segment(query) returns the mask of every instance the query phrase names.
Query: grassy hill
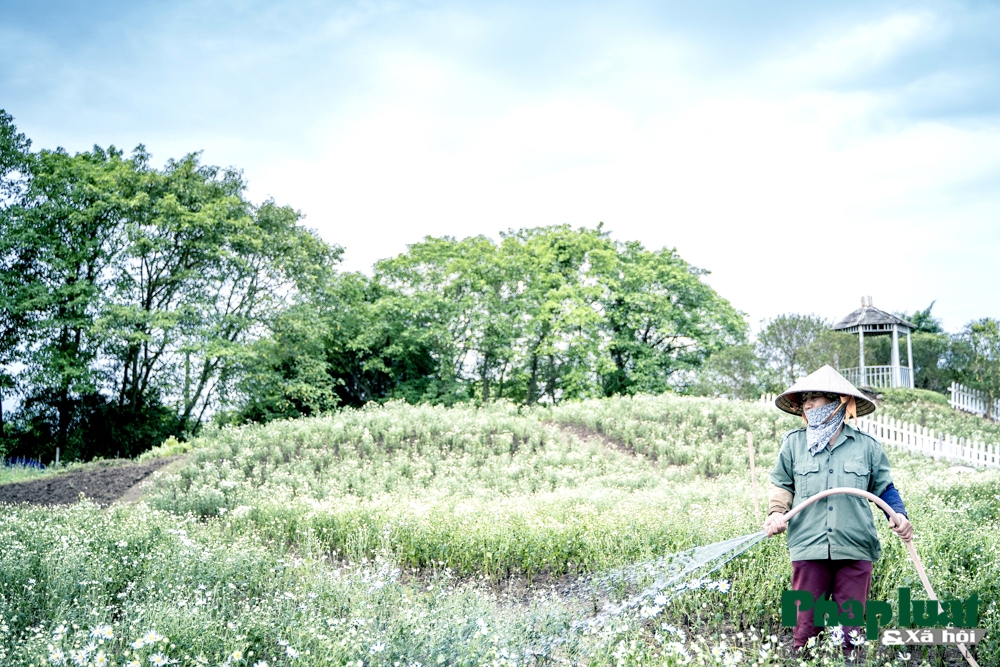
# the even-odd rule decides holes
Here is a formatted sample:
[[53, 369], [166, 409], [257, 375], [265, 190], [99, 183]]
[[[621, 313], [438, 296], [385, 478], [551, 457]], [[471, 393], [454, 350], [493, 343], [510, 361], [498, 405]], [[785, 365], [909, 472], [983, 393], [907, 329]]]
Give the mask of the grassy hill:
[[882, 413], [897, 419], [933, 429], [937, 432], [946, 433], [978, 442], [984, 442], [988, 444], [1000, 444], [1000, 424], [977, 416], [952, 409], [946, 397], [938, 393], [924, 390], [898, 389], [883, 391]]
[[[70, 651], [90, 650], [81, 664], [94, 664], [100, 651], [116, 665], [174, 660], [181, 665], [408, 665], [648, 664], [800, 664], [788, 657], [788, 632], [780, 627], [778, 599], [791, 574], [784, 538], [765, 540], [706, 579], [583, 632], [573, 629], [606, 600], [617, 600], [650, 579], [642, 573], [603, 587], [593, 575], [683, 550], [757, 531], [762, 517], [754, 516], [745, 433], [754, 433], [762, 498], [783, 432], [798, 425], [795, 419], [767, 407], [716, 400], [661, 396], [588, 401], [528, 410], [505, 404], [450, 408], [398, 404], [343, 411], [326, 417], [210, 431], [194, 443], [186, 468], [156, 478], [143, 504], [102, 509], [86, 504], [61, 509], [3, 508], [0, 518], [0, 664], [73, 664]], [[944, 463], [888, 451], [918, 535], [916, 544], [940, 597], [965, 596], [976, 590], [983, 601], [981, 626], [997, 631], [999, 472], [957, 475]], [[893, 600], [896, 586], [920, 587], [902, 545], [875, 511], [885, 554], [876, 564], [872, 599]], [[923, 410], [934, 419], [934, 407], [893, 398], [885, 410]], [[996, 641], [979, 647], [980, 665], [1000, 662]], [[883, 649], [870, 664], [905, 664]]]

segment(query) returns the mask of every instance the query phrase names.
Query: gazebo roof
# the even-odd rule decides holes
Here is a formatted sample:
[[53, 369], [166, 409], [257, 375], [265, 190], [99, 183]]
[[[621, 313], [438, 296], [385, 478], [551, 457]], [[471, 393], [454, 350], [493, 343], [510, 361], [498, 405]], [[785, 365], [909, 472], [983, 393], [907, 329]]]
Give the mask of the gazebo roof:
[[833, 330], [854, 333], [858, 331], [859, 327], [867, 334], [891, 333], [893, 324], [898, 325], [899, 330], [903, 333], [916, 330], [916, 326], [908, 321], [869, 305], [864, 305], [847, 316], [833, 326]]

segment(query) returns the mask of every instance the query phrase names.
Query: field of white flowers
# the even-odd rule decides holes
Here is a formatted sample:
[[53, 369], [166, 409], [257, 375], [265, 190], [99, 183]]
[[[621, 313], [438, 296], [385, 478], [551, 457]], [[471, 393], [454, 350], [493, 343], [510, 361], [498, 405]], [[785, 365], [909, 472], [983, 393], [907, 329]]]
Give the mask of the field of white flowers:
[[[779, 597], [791, 573], [783, 537], [762, 542], [706, 578], [692, 580], [600, 623], [591, 622], [605, 601], [625, 597], [647, 579], [593, 576], [681, 550], [755, 532], [761, 523], [752, 502], [745, 433], [753, 432], [762, 493], [783, 432], [798, 425], [794, 419], [763, 406], [666, 396], [592, 401], [528, 410], [504, 404], [484, 408], [390, 405], [338, 412], [327, 417], [208, 432], [194, 443], [187, 465], [175, 474], [158, 474], [139, 505], [0, 508], [0, 665], [93, 665], [400, 666], [580, 664], [591, 665], [800, 665], [789, 657], [788, 634], [779, 623]], [[895, 477], [917, 531], [916, 545], [940, 596], [963, 598], [978, 590], [982, 601], [981, 626], [998, 632], [1000, 473], [955, 474], [945, 464], [890, 451]], [[876, 518], [885, 551], [876, 565], [872, 599], [894, 600], [896, 586], [920, 587], [903, 549], [879, 512]], [[871, 648], [869, 664], [935, 664], [943, 657], [934, 652], [908, 655]], [[996, 636], [977, 648], [981, 665], [1000, 664]], [[821, 648], [806, 664], [838, 664], [840, 657]]]

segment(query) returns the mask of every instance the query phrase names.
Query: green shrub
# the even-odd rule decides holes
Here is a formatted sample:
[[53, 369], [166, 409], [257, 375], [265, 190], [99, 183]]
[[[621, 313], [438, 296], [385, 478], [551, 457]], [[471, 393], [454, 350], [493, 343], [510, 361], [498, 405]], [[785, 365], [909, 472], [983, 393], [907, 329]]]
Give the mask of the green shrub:
[[883, 397], [883, 404], [887, 406], [898, 407], [907, 406], [916, 403], [927, 403], [950, 408], [948, 397], [940, 393], [923, 389], [916, 389], [900, 388], [898, 389], [884, 389], [879, 391]]
[[895, 390], [885, 390], [883, 403], [877, 412], [896, 419], [969, 440], [991, 444], [1000, 445], [1000, 424], [971, 414], [952, 409], [947, 398], [933, 392], [915, 389], [899, 389]]

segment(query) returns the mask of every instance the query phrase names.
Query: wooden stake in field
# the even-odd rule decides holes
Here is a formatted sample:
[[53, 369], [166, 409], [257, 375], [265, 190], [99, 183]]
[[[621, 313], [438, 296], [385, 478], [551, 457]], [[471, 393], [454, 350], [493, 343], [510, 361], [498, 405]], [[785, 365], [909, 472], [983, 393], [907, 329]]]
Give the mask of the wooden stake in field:
[[752, 433], [748, 431], [747, 438], [752, 486], [752, 491], [754, 506], [754, 513], [755, 519], [760, 519], [760, 512], [757, 489], [757, 485], [755, 467], [755, 453]]

